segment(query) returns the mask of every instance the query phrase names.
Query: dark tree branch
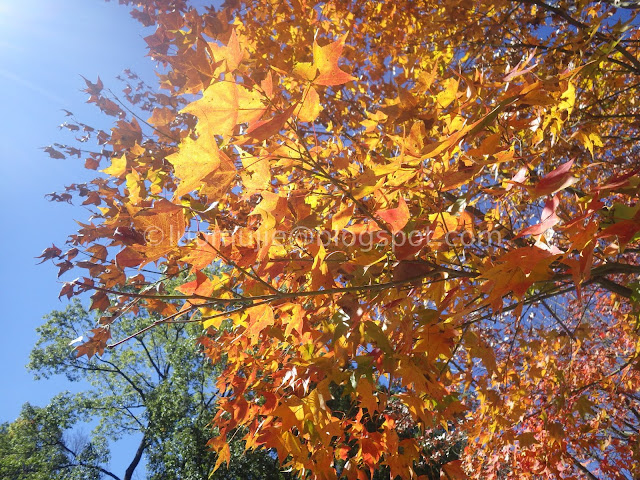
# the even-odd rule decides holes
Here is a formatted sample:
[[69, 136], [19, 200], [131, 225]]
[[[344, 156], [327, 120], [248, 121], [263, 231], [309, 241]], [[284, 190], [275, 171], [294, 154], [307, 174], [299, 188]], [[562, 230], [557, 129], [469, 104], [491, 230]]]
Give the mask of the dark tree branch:
[[567, 454], [571, 459], [578, 469], [579, 469], [591, 480], [600, 480], [596, 476], [591, 473], [578, 459], [571, 454], [572, 453], [567, 452]]
[[135, 455], [133, 459], [127, 468], [125, 472], [124, 479], [122, 480], [131, 480], [133, 474], [141, 459], [145, 449], [148, 445], [146, 437], [144, 435], [136, 451]]
[[144, 403], [146, 401], [146, 396], [144, 392], [138, 387], [136, 383], [127, 376], [119, 367], [108, 361], [99, 357], [97, 358], [104, 363], [111, 366], [115, 371], [114, 373], [118, 374], [125, 379], [125, 380], [140, 396]]
[[541, 300], [541, 303], [554, 319], [562, 328], [573, 341], [577, 340], [576, 339], [572, 331], [571, 331], [551, 308], [545, 300]]
[[629, 288], [607, 279], [603, 277], [593, 278], [593, 283], [595, 283], [610, 291], [619, 295], [626, 298], [630, 298], [633, 293], [633, 290]]
[[140, 344], [143, 348], [149, 361], [153, 368], [156, 372], [158, 376], [161, 381], [165, 379], [165, 377], [158, 367], [156, 363], [152, 357], [146, 345], [143, 340], [139, 337], [135, 337], [136, 339]]
[[[555, 6], [546, 3], [540, 0], [522, 0], [523, 3], [536, 5], [562, 18], [571, 25], [582, 31], [588, 31], [590, 27], [582, 22], [574, 18], [567, 12]], [[640, 75], [640, 61], [621, 45], [616, 41], [614, 49], [626, 58], [633, 65], [630, 65], [620, 62], [623, 66], [631, 72]], [[604, 42], [610, 42], [614, 39], [597, 32], [594, 38]], [[637, 2], [629, 2], [621, 1], [616, 4], [617, 0], [611, 0], [613, 1], [607, 2], [617, 6], [622, 6], [622, 4], [629, 4], [633, 3], [637, 5]]]
[[61, 448], [67, 452], [72, 456], [76, 463], [69, 464], [61, 466], [60, 469], [73, 468], [79, 466], [92, 469], [97, 470], [106, 475], [116, 480], [121, 480], [118, 476], [100, 466], [96, 465], [88, 464], [77, 460], [77, 453], [74, 451], [61, 441], [56, 442]]

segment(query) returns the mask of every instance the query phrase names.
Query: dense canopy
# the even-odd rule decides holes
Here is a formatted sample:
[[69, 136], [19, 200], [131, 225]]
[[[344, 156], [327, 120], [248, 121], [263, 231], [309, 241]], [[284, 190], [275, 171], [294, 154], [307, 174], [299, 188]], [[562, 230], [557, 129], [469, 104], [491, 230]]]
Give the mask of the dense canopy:
[[[51, 246], [42, 255], [80, 278], [65, 283], [61, 295], [71, 297], [87, 291], [103, 318], [77, 353], [92, 356], [127, 339], [110, 337], [110, 328], [122, 313], [142, 307], [163, 316], [154, 323], [203, 322], [202, 346], [212, 362], [226, 365], [218, 380], [217, 435], [209, 441], [221, 464], [229, 458], [228, 437], [246, 431], [247, 448], [274, 448], [283, 464], [310, 479], [368, 479], [383, 473], [389, 478], [592, 478], [638, 478], [639, 472], [640, 381], [637, 322], [639, 233], [640, 37], [636, 10], [618, 10], [613, 3], [563, 0], [329, 1], [298, 0], [228, 1], [218, 9], [169, 0], [128, 1], [135, 16], [156, 31], [146, 38], [151, 58], [163, 66], [157, 86], [148, 86], [129, 71], [122, 95], [87, 79], [88, 100], [116, 119], [111, 131], [98, 131], [70, 116], [66, 126], [100, 145], [97, 150], [60, 145], [47, 149], [52, 156], [84, 156], [86, 167], [103, 172], [88, 184], [74, 184], [51, 198], [90, 205], [94, 212], [69, 239], [68, 252]], [[187, 271], [192, 276], [170, 296], [164, 283]], [[209, 264], [223, 265], [223, 274], [215, 278], [205, 273]]]

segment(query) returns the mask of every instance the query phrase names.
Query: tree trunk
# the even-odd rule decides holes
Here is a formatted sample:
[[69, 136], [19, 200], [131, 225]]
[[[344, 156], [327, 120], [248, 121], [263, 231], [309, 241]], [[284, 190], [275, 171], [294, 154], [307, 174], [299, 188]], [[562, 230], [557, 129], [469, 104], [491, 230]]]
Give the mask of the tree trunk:
[[123, 480], [131, 480], [133, 473], [138, 465], [140, 461], [144, 451], [147, 446], [147, 439], [144, 435], [140, 443], [133, 459], [126, 470]]

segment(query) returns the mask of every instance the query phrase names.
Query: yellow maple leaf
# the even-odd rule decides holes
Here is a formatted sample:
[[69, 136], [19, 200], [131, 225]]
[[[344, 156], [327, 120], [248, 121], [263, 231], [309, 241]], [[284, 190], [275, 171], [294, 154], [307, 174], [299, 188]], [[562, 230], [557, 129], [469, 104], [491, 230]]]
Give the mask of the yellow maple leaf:
[[225, 461], [228, 466], [230, 461], [231, 455], [229, 445], [225, 442], [223, 446], [217, 452], [218, 457], [212, 473], [215, 472]]
[[294, 112], [300, 121], [305, 122], [314, 122], [318, 116], [322, 109], [319, 96], [316, 90], [310, 85], [305, 91], [301, 102]]
[[262, 116], [266, 109], [262, 102], [262, 95], [256, 90], [250, 90], [231, 81], [222, 81], [213, 84], [205, 90], [201, 99], [191, 103], [181, 111], [195, 115], [199, 120], [195, 131], [201, 135], [221, 135], [227, 137], [232, 136], [237, 125], [243, 123], [251, 123], [258, 120]]
[[336, 41], [321, 47], [315, 41], [313, 48], [314, 65], [318, 70], [319, 75], [315, 78], [314, 83], [319, 85], [332, 86], [340, 85], [356, 79], [356, 78], [342, 70], [338, 67], [338, 62], [342, 53], [347, 35], [345, 34]]
[[220, 151], [216, 142], [212, 135], [202, 134], [195, 140], [188, 138], [181, 143], [179, 151], [167, 157], [167, 159], [174, 167], [174, 175], [181, 180], [174, 194], [174, 200], [200, 187], [206, 177], [220, 168], [221, 164], [221, 159], [227, 156]]
[[123, 154], [123, 156], [119, 158], [114, 157], [111, 161], [111, 166], [100, 171], [114, 177], [122, 177], [125, 175], [127, 168], [127, 162], [126, 155]]

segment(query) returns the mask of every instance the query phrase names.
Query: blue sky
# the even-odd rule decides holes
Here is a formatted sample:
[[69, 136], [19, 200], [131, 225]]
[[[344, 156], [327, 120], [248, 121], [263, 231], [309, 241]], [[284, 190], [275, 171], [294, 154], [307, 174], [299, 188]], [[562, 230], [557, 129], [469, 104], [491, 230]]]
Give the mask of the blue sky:
[[[35, 327], [42, 323], [42, 316], [54, 309], [63, 309], [66, 302], [58, 300], [59, 285], [55, 268], [50, 262], [38, 266], [35, 257], [52, 242], [64, 249], [65, 238], [77, 228], [74, 220], [85, 221], [88, 214], [83, 208], [48, 202], [43, 195], [55, 191], [62, 191], [65, 185], [95, 177], [89, 172], [84, 172], [82, 159], [53, 160], [39, 148], [57, 142], [71, 141], [72, 137], [57, 128], [65, 120], [63, 108], [73, 111], [77, 119], [90, 125], [109, 126], [95, 107], [85, 104], [88, 95], [80, 91], [85, 86], [80, 74], [94, 81], [99, 74], [106, 86], [120, 87], [114, 77], [128, 67], [147, 78], [153, 78], [154, 64], [146, 56], [146, 45], [142, 37], [151, 33], [130, 17], [127, 8], [100, 0], [0, 0], [0, 103], [1, 107], [0, 136], [0, 304], [3, 310], [0, 361], [2, 372], [0, 379], [0, 421], [9, 421], [16, 418], [24, 401], [43, 406], [51, 396], [70, 387], [63, 379], [36, 382], [25, 368], [29, 353], [36, 340]], [[126, 443], [118, 448], [125, 462], [129, 456]], [[117, 460], [112, 463], [116, 472], [120, 464]]]

